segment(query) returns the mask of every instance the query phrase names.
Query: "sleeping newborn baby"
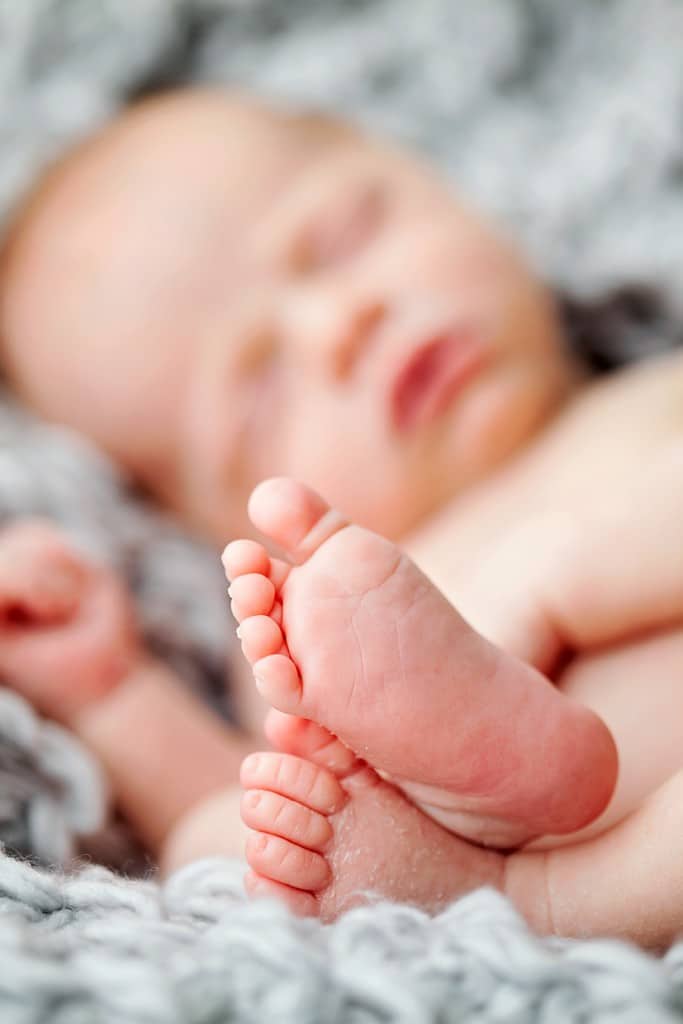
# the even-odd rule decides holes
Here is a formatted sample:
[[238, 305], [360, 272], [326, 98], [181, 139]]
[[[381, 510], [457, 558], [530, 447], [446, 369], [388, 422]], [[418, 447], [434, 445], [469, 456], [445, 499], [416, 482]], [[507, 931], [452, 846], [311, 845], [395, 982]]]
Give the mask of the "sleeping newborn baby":
[[[559, 340], [551, 303], [518, 256], [418, 162], [327, 118], [280, 113], [222, 93], [190, 92], [143, 103], [83, 144], [48, 173], [15, 216], [2, 256], [0, 308], [3, 367], [18, 393], [44, 416], [84, 432], [166, 506], [218, 544], [244, 530], [247, 494], [259, 480], [276, 471], [311, 481], [364, 523], [397, 538], [516, 448], [557, 406], [570, 390], [576, 374]], [[140, 789], [136, 782], [124, 803], [156, 847], [170, 816], [131, 811]], [[77, 697], [62, 695], [53, 678], [48, 710], [62, 719]], [[134, 722], [155, 721], [161, 732], [162, 711], [150, 704], [146, 716], [136, 707]], [[211, 744], [187, 760], [208, 763]], [[117, 703], [142, 685], [116, 689]], [[107, 754], [105, 762], [120, 774], [124, 763]], [[217, 776], [238, 776], [219, 759]], [[166, 786], [168, 803], [182, 786]], [[104, 744], [101, 727], [89, 743]], [[118, 726], [127, 743], [131, 724]]]
[[[243, 98], [205, 91], [175, 94], [141, 103], [54, 166], [17, 214], [3, 253], [0, 280], [1, 360], [16, 391], [45, 417], [88, 434], [159, 502], [218, 545], [248, 529], [247, 498], [259, 480], [274, 474], [303, 479], [344, 512], [290, 481], [264, 485], [251, 500], [252, 523], [276, 543], [279, 562], [250, 540], [226, 552], [244, 649], [270, 704], [316, 723], [271, 713], [268, 734], [285, 753], [247, 760], [245, 818], [258, 835], [250, 841], [251, 888], [283, 895], [298, 909], [335, 915], [359, 887], [432, 907], [480, 883], [502, 884], [501, 856], [480, 846], [509, 848], [544, 833], [572, 833], [602, 815], [615, 785], [616, 759], [612, 736], [593, 709], [613, 666], [589, 652], [566, 669], [567, 648], [584, 652], [581, 642], [526, 628], [524, 598], [512, 586], [549, 561], [563, 524], [576, 524], [587, 502], [629, 491], [635, 459], [655, 457], [681, 425], [669, 412], [682, 377], [679, 365], [665, 366], [575, 401], [543, 431], [582, 380], [561, 339], [551, 301], [517, 254], [415, 159], [329, 119], [270, 110]], [[13, 640], [23, 642], [22, 655], [2, 666], [3, 675], [47, 713], [66, 722], [104, 758], [123, 805], [168, 868], [197, 855], [230, 850], [236, 831], [229, 788], [245, 749], [141, 650], [116, 582], [62, 547], [47, 559], [44, 539], [6, 534], [5, 549], [24, 551], [18, 577], [37, 580], [30, 598], [11, 596]], [[344, 815], [342, 844], [332, 818], [348, 797], [347, 775], [388, 803], [385, 816]], [[656, 412], [624, 457], [614, 434], [639, 404]], [[41, 606], [55, 558], [79, 585]], [[369, 849], [372, 862], [343, 877], [334, 869], [351, 849]], [[613, 815], [624, 817], [643, 793], [630, 782]], [[456, 599], [474, 624], [512, 653], [491, 646], [453, 610]], [[602, 638], [619, 654], [638, 626]], [[611, 443], [588, 452], [597, 424], [612, 431]], [[255, 731], [264, 711], [245, 698], [245, 723]], [[403, 538], [424, 576], [390, 543]], [[647, 791], [675, 770], [664, 757]], [[493, 560], [513, 525], [517, 544]], [[620, 715], [598, 708], [617, 734]], [[386, 830], [397, 821], [404, 848]], [[356, 772], [358, 755], [377, 768]], [[50, 658], [39, 650], [46, 637], [54, 644]], [[619, 754], [629, 760], [626, 733]]]

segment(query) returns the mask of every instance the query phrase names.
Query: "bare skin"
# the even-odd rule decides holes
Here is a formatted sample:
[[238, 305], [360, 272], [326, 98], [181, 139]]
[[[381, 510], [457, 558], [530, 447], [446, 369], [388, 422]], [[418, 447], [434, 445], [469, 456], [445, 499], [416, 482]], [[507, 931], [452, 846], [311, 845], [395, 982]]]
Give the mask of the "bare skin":
[[[553, 592], [570, 602], [559, 606], [575, 629], [607, 644], [630, 633], [638, 617], [660, 631], [578, 662], [565, 673], [560, 685], [602, 712], [614, 731], [626, 767], [611, 805], [598, 823], [567, 839], [572, 845], [563, 848], [557, 837], [545, 841], [543, 852], [530, 848], [493, 861], [491, 854], [434, 833], [412, 806], [408, 811], [395, 788], [359, 767], [353, 754], [321, 726], [272, 711], [267, 732], [274, 745], [294, 758], [287, 764], [271, 755], [245, 762], [242, 781], [260, 795], [243, 803], [243, 820], [259, 834], [246, 846], [252, 872], [247, 881], [252, 894], [283, 897], [295, 911], [332, 917], [369, 894], [404, 899], [430, 909], [484, 882], [502, 887], [538, 931], [580, 936], [611, 935], [628, 938], [654, 949], [663, 949], [679, 933], [683, 898], [679, 885], [681, 768], [679, 717], [669, 713], [677, 699], [683, 632], [669, 627], [683, 616], [679, 531], [683, 499], [683, 450], [674, 445], [631, 489], [631, 506], [614, 516], [601, 509], [582, 538], [594, 560], [581, 559], [590, 602], [573, 603], [574, 585]], [[305, 819], [311, 809], [306, 790], [321, 789], [313, 768], [321, 765], [336, 778], [345, 796], [328, 801], [328, 829], [313, 849], [306, 845]], [[623, 541], [630, 511], [642, 528], [631, 537], [630, 557], [624, 557]], [[656, 516], [644, 517], [655, 495], [667, 496]], [[576, 572], [579, 548], [572, 548], [571, 574]], [[431, 875], [427, 866], [432, 849], [437, 870]], [[313, 857], [290, 851], [290, 845], [301, 846]], [[638, 727], [638, 723], [651, 722], [660, 714], [659, 726]], [[414, 884], [416, 864], [425, 887]], [[632, 573], [633, 566], [647, 567], [646, 575]], [[642, 593], [652, 595], [638, 613]], [[620, 879], [618, 887], [608, 884], [610, 877]], [[597, 574], [590, 584], [589, 564]], [[299, 759], [311, 762], [302, 772]]]
[[[636, 812], [594, 840], [545, 852], [522, 851], [506, 854], [471, 845], [437, 825], [321, 727], [274, 712], [268, 728], [272, 741], [291, 752], [251, 755], [244, 763], [241, 776], [247, 789], [242, 805], [243, 818], [252, 830], [246, 848], [250, 869], [245, 882], [252, 897], [283, 900], [295, 914], [333, 920], [350, 907], [378, 898], [412, 903], [432, 913], [480, 885], [489, 885], [506, 893], [538, 933], [588, 938], [609, 936], [630, 940], [658, 952], [679, 936], [683, 892], [680, 881], [680, 838], [683, 821], [683, 772], [679, 771], [648, 796]], [[618, 899], [607, 880], [616, 875], [620, 879]], [[661, 840], [652, 844], [653, 829]]]
[[291, 720], [291, 726], [270, 724], [272, 739], [285, 735], [291, 754], [275, 752], [251, 755], [242, 766], [242, 781], [247, 790], [241, 804], [244, 823], [252, 829], [245, 852], [252, 870], [245, 881], [251, 895], [281, 897], [294, 912], [330, 920], [374, 894], [436, 911], [471, 888], [482, 885], [503, 886], [503, 860], [499, 855], [465, 843], [418, 810], [397, 788], [387, 782], [325, 730], [305, 720]]
[[[147, 100], [126, 111], [49, 170], [4, 235], [0, 261], [0, 356], [8, 382], [23, 400], [47, 419], [87, 435], [158, 501], [218, 546], [246, 530], [246, 497], [258, 481], [276, 472], [308, 479], [340, 502], [355, 519], [396, 538], [418, 524], [445, 500], [489, 473], [552, 416], [582, 377], [564, 342], [551, 297], [509, 242], [457, 198], [450, 186], [416, 158], [335, 119], [268, 108], [252, 98], [208, 89], [184, 90]], [[154, 686], [121, 688], [97, 723], [95, 742], [103, 748], [110, 724], [121, 740], [120, 758], [108, 757], [115, 771], [132, 761], [122, 737], [139, 753], [150, 741], [139, 723], [164, 721], [158, 715], [159, 665]], [[168, 866], [224, 845], [210, 827], [209, 802], [177, 835]], [[238, 668], [229, 673], [246, 732], [260, 731], [265, 710], [250, 686], [235, 686]], [[133, 812], [157, 843], [169, 822], [152, 797]], [[136, 731], [122, 702], [125, 693], [137, 693]], [[331, 465], [330, 440], [345, 437], [344, 458]], [[233, 769], [224, 779], [235, 781], [243, 745], [235, 735]], [[160, 764], [171, 729], [159, 736], [154, 759]], [[210, 804], [227, 821], [227, 804]]]
[[[622, 777], [608, 814], [621, 824], [592, 841], [546, 855], [521, 854], [506, 858], [505, 888], [536, 928], [568, 934], [619, 934], [658, 948], [677, 933], [681, 904], [677, 897], [679, 852], [677, 808], [681, 807], [681, 778], [675, 758], [681, 742], [670, 707], [677, 688], [666, 690], [679, 656], [675, 631], [617, 646], [638, 633], [638, 623], [663, 631], [683, 615], [679, 534], [683, 496], [682, 453], [674, 443], [669, 454], [660, 439], [656, 448], [661, 457], [623, 493], [614, 492], [616, 516], [601, 505], [577, 535], [586, 550], [572, 544], [570, 572], [562, 571], [562, 562], [552, 562], [530, 592], [521, 587], [510, 611], [534, 597], [540, 602], [530, 621], [550, 616], [538, 636], [546, 636], [549, 629], [561, 636], [569, 623], [573, 634], [601, 647], [603, 652], [575, 663], [560, 682], [604, 715], [617, 739], [624, 764], [636, 773]], [[455, 895], [486, 881], [495, 884], [489, 860], [483, 866], [465, 845], [443, 841], [441, 857], [453, 850], [459, 879], [452, 891], [426, 869], [424, 838], [429, 828], [413, 811], [401, 817], [406, 802], [392, 787], [361, 785], [345, 806], [343, 833], [324, 851], [342, 892], [363, 891], [369, 880], [356, 851], [362, 846], [371, 860], [383, 858], [393, 888], [384, 895], [409, 898], [433, 908], [444, 893]], [[151, 824], [175, 787], [167, 786], [168, 772], [178, 761], [179, 744], [207, 723], [170, 688], [161, 688], [174, 708], [178, 729], [149, 733], [149, 741], [139, 748], [129, 742], [145, 712], [160, 705], [148, 699], [161, 691], [157, 685], [136, 689], [134, 676], [125, 702], [96, 702], [104, 753], [114, 767], [115, 784], [128, 794], [142, 823]], [[202, 795], [175, 829], [176, 842], [165, 842], [161, 852], [170, 867], [192, 856], [222, 851], [233, 830], [234, 794], [214, 788]], [[5, 547], [5, 606], [16, 609], [18, 596], [26, 604], [23, 613], [43, 610], [55, 586], [49, 578], [55, 536], [41, 539], [38, 558], [27, 559], [26, 540], [18, 531], [14, 554]], [[81, 565], [73, 566], [71, 553], [67, 576], [88, 579], [77, 604], [67, 602], [68, 618], [95, 625], [97, 637], [109, 637], [122, 648], [129, 644], [130, 626], [121, 611], [120, 589], [115, 586], [108, 621], [127, 623], [125, 631], [102, 629], [96, 614], [83, 615], [88, 602], [104, 607], [96, 574]], [[385, 809], [403, 823], [401, 861], [392, 863], [390, 853], [396, 845], [376, 823]], [[308, 750], [289, 735], [292, 720], [280, 716], [280, 723], [269, 727], [269, 736], [278, 747], [307, 756]], [[638, 789], [639, 810], [623, 802], [633, 781], [643, 782], [642, 764], [656, 770], [644, 782], [660, 789], [648, 796]], [[418, 863], [436, 885], [411, 889], [399, 866]], [[192, 749], [188, 746], [183, 772], [211, 747], [212, 730]], [[41, 645], [43, 622], [36, 616], [32, 628], [11, 638]], [[46, 635], [63, 641], [76, 637], [82, 650], [83, 631], [68, 630]], [[325, 893], [325, 914], [334, 914], [333, 890]], [[633, 718], [654, 723], [646, 730], [631, 729]], [[49, 706], [34, 687], [31, 697], [48, 711]], [[55, 685], [54, 661], [44, 691]], [[60, 695], [75, 689], [71, 675]], [[630, 516], [640, 525], [635, 533], [629, 531]], [[253, 891], [269, 890], [262, 877]], [[163, 766], [163, 779], [154, 773], [155, 762]], [[355, 874], [347, 868], [351, 862], [360, 867]], [[616, 889], [605, 880], [620, 878]], [[54, 568], [62, 568], [62, 550]], [[411, 834], [417, 849], [409, 851]]]
[[[61, 165], [21, 217], [1, 269], [0, 338], [8, 378], [27, 401], [52, 420], [68, 423], [92, 437], [166, 505], [219, 544], [243, 526], [245, 497], [256, 481], [273, 472], [300, 475], [338, 501], [347, 514], [393, 538], [420, 526], [409, 547], [417, 562], [485, 635], [543, 670], [569, 647], [576, 655], [571, 682], [583, 698], [608, 715], [610, 702], [594, 695], [602, 673], [584, 688], [578, 669], [603, 647], [631, 644], [644, 631], [671, 628], [682, 611], [675, 584], [679, 531], [667, 532], [666, 559], [655, 560], [659, 539], [640, 561], [648, 585], [629, 590], [622, 554], [632, 548], [632, 524], [623, 521], [622, 544], [603, 553], [616, 603], [599, 606], [595, 551], [613, 524], [586, 519], [581, 542], [571, 539], [572, 566], [555, 555], [553, 525], [581, 519], [595, 496], [616, 493], [627, 511], [631, 492], [619, 470], [634, 452], [639, 467], [649, 464], [651, 425], [675, 424], [681, 394], [664, 402], [635, 385], [610, 429], [614, 442], [605, 455], [606, 422], [597, 415], [579, 443], [561, 443], [532, 470], [535, 455], [497, 469], [567, 397], [577, 376], [560, 342], [550, 302], [516, 256], [412, 159], [330, 122], [311, 126], [218, 92], [174, 95], [133, 111]], [[190, 856], [220, 851], [233, 825], [215, 782], [235, 775], [228, 752], [218, 756], [214, 724], [191, 710], [157, 665], [144, 684], [115, 687], [82, 724], [113, 773], [135, 818], [157, 844], [180, 808], [167, 806], [176, 793], [193, 798], [172, 845], [160, 843], [171, 867]], [[382, 383], [439, 328], [485, 326], [486, 360], [433, 423], [404, 415], [417, 407], [402, 383], [402, 429], [393, 430]], [[634, 858], [643, 851], [642, 821], [661, 842], [649, 892], [632, 883], [633, 897], [656, 908], [666, 929], [676, 913], [665, 857], [678, 857], [675, 833], [666, 832], [682, 802], [673, 781], [628, 834]], [[615, 929], [626, 911], [621, 884], [610, 886], [623, 852], [611, 846], [613, 861], [601, 859], [602, 924]], [[166, 773], [177, 769], [181, 728], [194, 737], [187, 764], [171, 786]], [[236, 422], [248, 426], [248, 460], [234, 460]], [[188, 772], [213, 750], [226, 772]], [[593, 911], [574, 898], [575, 918], [555, 917], [568, 930]], [[503, 550], [497, 534], [512, 509], [515, 534]], [[330, 441], [346, 438], [344, 464], [329, 460]], [[526, 572], [542, 538], [543, 574]], [[430, 531], [427, 520], [440, 508], [449, 529]], [[654, 516], [651, 495], [642, 505], [639, 527]], [[474, 493], [450, 509], [443, 502], [471, 487]], [[588, 463], [600, 469], [589, 482], [576, 473]], [[278, 409], [276, 432], [258, 411]], [[606, 659], [601, 667], [621, 676], [624, 666]], [[377, 190], [387, 205], [366, 206]], [[660, 490], [659, 510], [669, 499], [669, 485]], [[157, 709], [172, 695], [166, 719]], [[17, 676], [17, 688], [36, 685]], [[531, 510], [543, 516], [525, 525]]]
[[[427, 166], [414, 157], [336, 120], [266, 108], [254, 99], [208, 89], [180, 91], [138, 104], [66, 157], [19, 212], [0, 258], [0, 354], [10, 385], [40, 415], [86, 434], [168, 507], [219, 545], [244, 532], [247, 495], [260, 480], [277, 473], [308, 480], [363, 524], [395, 539], [510, 456], [561, 406], [581, 378], [563, 340], [551, 297], [515, 250]], [[344, 437], [344, 458], [330, 463], [330, 442]]]
[[263, 482], [253, 493], [248, 509], [254, 525], [284, 552], [293, 565], [270, 561], [264, 550], [250, 541], [230, 543], [223, 556], [240, 620], [239, 635], [262, 696], [278, 710], [316, 720], [398, 784], [422, 810], [452, 830], [480, 842], [505, 847], [545, 832], [570, 832], [588, 823], [603, 810], [613, 790], [617, 768], [615, 745], [601, 720], [582, 705], [567, 700], [534, 670], [499, 651], [473, 631], [400, 550], [380, 536], [349, 524], [310, 490], [285, 478]]
[[536, 667], [563, 691], [594, 709], [607, 722], [619, 748], [620, 770], [617, 788], [604, 814], [572, 840], [598, 833], [633, 812], [644, 798], [682, 767], [678, 754], [683, 738], [678, 732], [679, 678], [683, 604], [680, 520], [683, 510], [683, 357], [676, 353], [627, 370], [588, 389], [500, 475], [445, 509], [440, 518], [407, 541], [408, 552], [474, 626], [489, 639]]
[[237, 826], [239, 794], [227, 784], [238, 777], [239, 763], [255, 744], [217, 720], [163, 665], [145, 653], [136, 629], [131, 600], [114, 573], [85, 559], [52, 524], [36, 520], [15, 524], [0, 532], [0, 673], [3, 681], [32, 702], [40, 712], [63, 723], [86, 743], [106, 768], [116, 802], [152, 854], [169, 867], [188, 860], [200, 842], [209, 804], [213, 814], [227, 814], [232, 826], [211, 837], [215, 853], [240, 854], [243, 836]]

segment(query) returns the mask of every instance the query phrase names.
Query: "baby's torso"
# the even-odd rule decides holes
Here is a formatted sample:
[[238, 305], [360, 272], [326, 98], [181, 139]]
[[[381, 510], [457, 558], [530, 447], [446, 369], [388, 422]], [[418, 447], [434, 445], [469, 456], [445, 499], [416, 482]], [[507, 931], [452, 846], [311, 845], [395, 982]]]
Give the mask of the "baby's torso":
[[[493, 640], [520, 652], [518, 623], [501, 627], [500, 608], [510, 624], [522, 602], [514, 602], [543, 570], [550, 545], [560, 549], [572, 531], [583, 530], [591, 537], [590, 519], [595, 514], [619, 521], [640, 488], [640, 512], [634, 511], [632, 529], [637, 531], [643, 516], [643, 483], [658, 481], [651, 491], [652, 510], [683, 484], [683, 354], [629, 370], [585, 390], [525, 453], [490, 480], [454, 503], [409, 542], [409, 551], [420, 566], [473, 625]], [[680, 722], [683, 703], [683, 617], [658, 629], [640, 629], [612, 644], [578, 652], [570, 650], [548, 674], [557, 686], [601, 715], [617, 739], [622, 763], [617, 789], [606, 811], [586, 829], [563, 840], [554, 837], [536, 844], [542, 847], [575, 841], [610, 827], [635, 808], [651, 792], [682, 767]], [[521, 614], [522, 629], [534, 626]], [[504, 638], [517, 637], [509, 646]]]
[[663, 459], [681, 467], [683, 458], [683, 352], [630, 368], [585, 388], [524, 452], [466, 494], [458, 497], [409, 538], [404, 546], [420, 567], [455, 604], [467, 577], [498, 543], [518, 527], [525, 527], [530, 540], [529, 558], [533, 559], [533, 523], [540, 529], [552, 520], [554, 534], [559, 535], [564, 522], [569, 530], [587, 510], [607, 506], [617, 492], [626, 503], [630, 490], [641, 482], [642, 474]]

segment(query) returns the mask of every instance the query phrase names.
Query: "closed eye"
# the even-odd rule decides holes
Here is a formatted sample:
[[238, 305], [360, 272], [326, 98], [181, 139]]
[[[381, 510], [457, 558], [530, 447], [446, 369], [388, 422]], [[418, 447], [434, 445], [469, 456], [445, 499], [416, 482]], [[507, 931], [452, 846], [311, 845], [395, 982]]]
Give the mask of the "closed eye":
[[311, 273], [344, 263], [363, 251], [375, 238], [387, 216], [388, 206], [388, 193], [384, 184], [374, 181], [363, 183], [347, 191], [343, 196], [335, 198], [324, 211], [320, 212], [308, 222], [295, 240], [290, 259], [290, 268], [296, 273]]

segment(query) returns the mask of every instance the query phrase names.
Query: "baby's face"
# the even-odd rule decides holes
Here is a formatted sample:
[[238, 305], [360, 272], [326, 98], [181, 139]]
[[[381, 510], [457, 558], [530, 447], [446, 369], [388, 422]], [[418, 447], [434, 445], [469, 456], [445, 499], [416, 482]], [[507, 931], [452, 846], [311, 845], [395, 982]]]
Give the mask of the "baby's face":
[[45, 415], [85, 431], [181, 514], [221, 542], [243, 528], [246, 497], [255, 482], [271, 474], [289, 474], [310, 483], [355, 519], [397, 537], [516, 448], [558, 402], [572, 378], [548, 299], [515, 254], [418, 161], [345, 128], [273, 112], [221, 94], [204, 92], [174, 96], [134, 110], [53, 174], [22, 220], [6, 266], [1, 326], [5, 359], [18, 390]]

